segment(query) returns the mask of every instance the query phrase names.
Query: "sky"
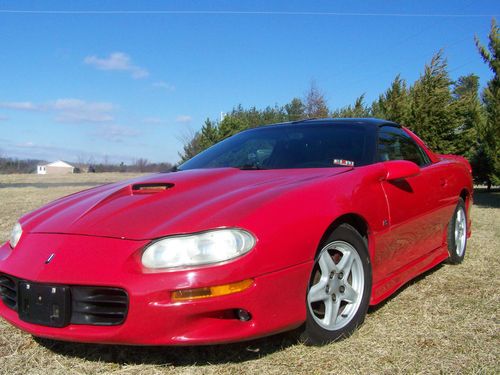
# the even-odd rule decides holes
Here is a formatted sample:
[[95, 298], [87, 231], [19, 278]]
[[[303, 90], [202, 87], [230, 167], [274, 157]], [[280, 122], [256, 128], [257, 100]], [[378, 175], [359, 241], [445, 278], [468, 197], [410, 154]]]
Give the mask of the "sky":
[[492, 75], [481, 59], [474, 44], [475, 34], [486, 45], [492, 17], [500, 20], [500, 2], [487, 0], [419, 1], [272, 1], [126, 1], [0, 1], [0, 155], [4, 157], [41, 159], [51, 161], [61, 159], [73, 162], [133, 162], [140, 157], [155, 162], [177, 162], [184, 140], [200, 129], [206, 118], [217, 120], [222, 112], [228, 112], [236, 105], [261, 108], [271, 105], [284, 105], [294, 97], [303, 97], [313, 80], [324, 93], [331, 108], [346, 106], [364, 93], [368, 105], [387, 88], [398, 73], [411, 85], [418, 77], [437, 50], [444, 49], [452, 79], [471, 73], [478, 74], [482, 87]]

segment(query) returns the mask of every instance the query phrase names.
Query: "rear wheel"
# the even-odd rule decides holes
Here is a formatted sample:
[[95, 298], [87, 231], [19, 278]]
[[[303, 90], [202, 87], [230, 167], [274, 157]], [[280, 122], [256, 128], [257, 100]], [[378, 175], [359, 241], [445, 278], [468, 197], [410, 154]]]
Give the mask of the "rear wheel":
[[448, 228], [447, 238], [449, 255], [448, 262], [452, 264], [458, 264], [463, 261], [465, 254], [467, 242], [467, 220], [465, 204], [462, 198], [459, 198], [459, 201], [456, 207]]
[[364, 320], [368, 307], [371, 285], [371, 271], [368, 253], [364, 239], [360, 235], [353, 227], [347, 224], [342, 224], [331, 234], [317, 255], [309, 283], [307, 295], [307, 316], [305, 328], [301, 338], [308, 344], [319, 345], [334, 341], [350, 335]]

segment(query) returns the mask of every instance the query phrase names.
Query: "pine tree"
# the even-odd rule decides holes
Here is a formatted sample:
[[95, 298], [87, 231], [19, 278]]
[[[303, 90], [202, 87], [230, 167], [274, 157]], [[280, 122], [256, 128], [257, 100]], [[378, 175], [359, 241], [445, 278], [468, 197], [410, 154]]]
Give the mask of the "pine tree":
[[447, 70], [447, 63], [443, 55], [442, 51], [439, 51], [425, 67], [424, 72], [410, 90], [410, 111], [407, 125], [414, 131], [435, 151], [439, 153], [454, 153], [456, 150], [454, 146], [454, 134], [457, 122], [457, 117], [453, 110], [452, 101], [452, 97], [450, 89], [451, 82]]
[[181, 158], [181, 162], [184, 162], [190, 159], [196, 155], [200, 152], [204, 150], [204, 149], [201, 145], [201, 133], [197, 132], [184, 144], [183, 148], [183, 152], [178, 153], [180, 158]]
[[244, 118], [241, 114], [236, 115], [228, 114], [224, 118], [219, 124], [218, 128], [219, 140], [222, 140], [231, 136], [245, 129], [249, 128], [249, 124], [248, 119]]
[[374, 117], [382, 118], [402, 124], [407, 124], [410, 111], [409, 91], [405, 80], [401, 79], [400, 75], [398, 74], [384, 94], [380, 95], [377, 101], [372, 104], [372, 113]]
[[477, 141], [478, 137], [478, 129], [482, 127], [483, 119], [481, 103], [479, 97], [479, 77], [473, 74], [459, 77], [453, 86], [452, 94], [454, 102], [453, 101], [454, 110], [458, 118], [457, 127], [455, 131], [455, 140], [454, 144], [456, 149], [457, 154], [464, 156], [470, 160], [478, 149]]
[[284, 109], [288, 117], [288, 121], [297, 121], [306, 118], [305, 113], [305, 107], [301, 99], [297, 98], [293, 98], [290, 103], [286, 104]]
[[[484, 126], [478, 129], [480, 144], [480, 148], [474, 159], [473, 167], [477, 171], [474, 173], [478, 182], [486, 182], [489, 188], [493, 184], [500, 185], [500, 159], [499, 155], [500, 151], [500, 37], [499, 28], [495, 19], [493, 19], [489, 35], [489, 41], [488, 48], [482, 45], [477, 37], [474, 39], [479, 52], [485, 63], [488, 64], [493, 73], [493, 77], [488, 83], [482, 94], [482, 99], [485, 107], [486, 119]], [[482, 164], [479, 168], [478, 169], [478, 164]]]
[[219, 137], [217, 125], [216, 123], [207, 118], [204, 124], [201, 129], [201, 133], [199, 139], [199, 145], [202, 149], [206, 149], [219, 141]]
[[284, 107], [280, 107], [276, 104], [274, 107], [268, 106], [264, 110], [260, 112], [260, 118], [259, 122], [256, 126], [272, 124], [277, 123], [284, 122], [288, 121], [288, 116]]
[[361, 118], [372, 117], [371, 112], [369, 108], [364, 104], [364, 98], [365, 94], [362, 94], [360, 97], [356, 98], [355, 102], [353, 106], [349, 105], [343, 108], [335, 110], [331, 113], [331, 117], [336, 118]]

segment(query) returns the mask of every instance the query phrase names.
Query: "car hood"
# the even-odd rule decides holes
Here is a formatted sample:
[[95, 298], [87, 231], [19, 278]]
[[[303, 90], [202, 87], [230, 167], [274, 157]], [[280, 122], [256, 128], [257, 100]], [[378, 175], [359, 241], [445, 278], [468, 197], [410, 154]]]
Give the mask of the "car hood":
[[347, 172], [353, 168], [334, 168], [283, 170], [241, 170], [233, 168], [192, 170], [158, 174], [98, 187], [74, 194], [55, 201], [23, 217], [21, 223], [25, 232], [38, 233], [57, 233], [87, 235], [139, 240], [159, 238], [167, 235], [200, 231], [217, 227], [238, 226], [240, 219], [266, 202], [292, 189], [297, 189], [320, 179], [329, 178]]

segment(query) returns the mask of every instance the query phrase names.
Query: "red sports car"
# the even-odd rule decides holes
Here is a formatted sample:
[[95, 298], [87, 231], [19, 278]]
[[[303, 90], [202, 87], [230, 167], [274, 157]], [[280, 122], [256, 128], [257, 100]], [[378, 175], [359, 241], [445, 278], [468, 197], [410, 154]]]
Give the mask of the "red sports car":
[[223, 343], [254, 338], [300, 327], [304, 341], [320, 345], [349, 335], [364, 319], [369, 305], [376, 305], [417, 275], [446, 260], [456, 264], [463, 260], [470, 229], [470, 211], [473, 190], [470, 164], [461, 157], [435, 154], [413, 133], [396, 123], [375, 119], [322, 119], [272, 125], [244, 131], [213, 146], [172, 171], [90, 189], [60, 199], [22, 217], [14, 227], [10, 240], [0, 248], [0, 315], [10, 323], [36, 336], [78, 342], [154, 345], [185, 345]]

